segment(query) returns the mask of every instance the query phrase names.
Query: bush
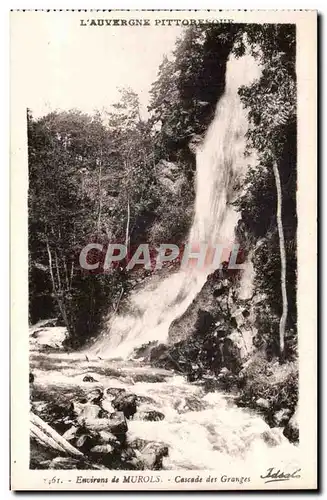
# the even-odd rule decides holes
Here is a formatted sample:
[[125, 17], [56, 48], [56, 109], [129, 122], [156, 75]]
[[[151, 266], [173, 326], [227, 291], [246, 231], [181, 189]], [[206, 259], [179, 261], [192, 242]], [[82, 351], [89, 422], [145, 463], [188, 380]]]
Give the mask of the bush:
[[298, 367], [296, 362], [291, 362], [280, 365], [277, 360], [268, 362], [260, 353], [242, 370], [242, 392], [239, 401], [240, 404], [251, 407], [256, 407], [256, 401], [260, 398], [267, 400], [269, 404], [266, 416], [268, 423], [273, 423], [273, 416], [278, 410], [288, 408], [292, 414], [295, 410], [298, 400]]

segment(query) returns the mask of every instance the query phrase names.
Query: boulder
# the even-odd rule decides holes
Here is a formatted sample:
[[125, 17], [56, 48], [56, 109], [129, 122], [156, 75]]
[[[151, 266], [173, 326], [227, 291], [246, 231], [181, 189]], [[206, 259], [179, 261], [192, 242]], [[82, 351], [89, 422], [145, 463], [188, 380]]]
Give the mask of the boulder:
[[105, 390], [105, 396], [112, 397], [116, 398], [124, 393], [126, 393], [126, 391], [124, 388], [116, 387], [110, 387], [106, 389]]
[[299, 430], [298, 413], [298, 409], [296, 409], [293, 415], [290, 419], [283, 432], [284, 436], [291, 442], [294, 443], [298, 443], [299, 441]]
[[291, 412], [291, 410], [286, 408], [283, 408], [275, 413], [273, 416], [273, 420], [277, 427], [282, 427], [286, 425], [290, 418]]
[[87, 427], [92, 427], [92, 423], [98, 416], [100, 412], [101, 408], [97, 405], [91, 403], [87, 403], [83, 405], [82, 404], [79, 408], [79, 413], [77, 417], [77, 421], [79, 425], [84, 425]]
[[93, 403], [99, 405], [100, 405], [103, 398], [103, 393], [102, 389], [96, 388], [94, 388], [89, 391], [86, 396], [86, 400], [91, 403]]
[[153, 347], [155, 347], [158, 343], [158, 341], [149, 341], [148, 343], [141, 345], [141, 346], [134, 349], [132, 356], [135, 359], [144, 358], [146, 359], [151, 351]]
[[226, 377], [227, 376], [231, 375], [231, 371], [228, 368], [224, 367], [220, 370], [219, 376], [218, 374], [218, 378]]
[[96, 444], [97, 442], [96, 438], [89, 433], [84, 433], [79, 436], [74, 445], [84, 453], [88, 453]]
[[140, 457], [140, 453], [136, 450], [128, 447], [129, 448], [122, 449], [120, 453], [120, 467], [121, 469], [130, 470], [142, 470], [143, 466], [142, 461], [138, 458]]
[[264, 431], [261, 435], [261, 436], [264, 441], [269, 447], [273, 447], [278, 446], [281, 444], [282, 440], [281, 429], [277, 428], [272, 428], [266, 431]]
[[103, 444], [101, 445], [97, 445], [92, 448], [91, 448], [90, 452], [92, 453], [104, 455], [112, 454], [114, 451], [114, 447], [110, 444]]
[[131, 450], [137, 458], [138, 466], [139, 469], [148, 470], [158, 470], [162, 468], [162, 461], [164, 457], [168, 456], [169, 451], [168, 447], [165, 443], [152, 441], [147, 441], [143, 439], [138, 438], [129, 443], [129, 450]]
[[69, 470], [73, 469], [77, 469], [79, 468], [80, 460], [72, 457], [56, 457], [48, 464], [47, 468], [50, 469]]
[[114, 446], [116, 446], [120, 444], [115, 435], [110, 432], [105, 430], [101, 430], [100, 432], [99, 430], [99, 440], [101, 443], [102, 444], [110, 444]]
[[143, 404], [154, 404], [155, 402], [156, 401], [152, 398], [148, 396], [141, 395], [137, 395], [137, 403], [138, 405]]
[[133, 380], [135, 383], [139, 382], [154, 383], [158, 383], [165, 382], [168, 375], [164, 374], [156, 373], [145, 372], [143, 373], [135, 373], [133, 376]]
[[144, 465], [144, 470], [160, 470], [162, 467], [162, 461], [164, 457], [168, 456], [169, 452], [168, 446], [163, 443], [155, 442], [150, 442], [145, 446], [141, 452], [141, 459]]
[[[198, 149], [203, 141], [203, 137], [197, 134], [194, 134], [188, 144], [190, 151], [194, 154], [196, 154]], [[200, 101], [196, 101], [199, 103], [201, 103], [201, 106], [205, 106], [209, 105], [209, 103]]]
[[123, 412], [119, 411], [118, 411], [110, 415], [110, 419], [108, 421], [108, 428], [109, 432], [110, 432], [116, 436], [122, 435], [126, 434], [126, 433], [128, 429], [127, 423]]
[[150, 353], [150, 362], [154, 363], [155, 362], [160, 359], [166, 354], [168, 350], [168, 346], [165, 344], [160, 344], [154, 347], [153, 347]]
[[122, 394], [116, 397], [112, 402], [112, 406], [119, 412], [123, 412], [124, 416], [129, 419], [130, 418], [136, 413], [137, 409], [137, 396], [134, 394], [130, 394], [122, 393]]
[[268, 410], [270, 409], [270, 405], [268, 401], [269, 400], [267, 400], [263, 398], [258, 398], [255, 403], [258, 408], [262, 410]]
[[156, 410], [143, 410], [145, 411], [141, 411], [137, 412], [136, 416], [138, 420], [153, 421], [160, 421], [164, 419], [165, 417], [166, 416], [162, 413]]
[[72, 426], [63, 434], [63, 438], [69, 441], [73, 440], [76, 436], [77, 435], [78, 429], [76, 426]]
[[107, 414], [103, 417], [100, 416], [101, 409], [95, 405], [85, 405], [85, 411], [79, 416], [77, 420], [80, 426], [84, 427], [89, 433], [96, 434], [105, 431], [113, 434], [117, 436], [125, 435], [127, 431], [127, 425], [125, 417], [123, 412], [117, 411], [111, 414]]
[[98, 382], [98, 381], [94, 379], [91, 375], [87, 375], [83, 378], [83, 382]]
[[32, 403], [34, 411], [41, 416], [45, 414], [48, 408], [48, 403], [43, 401], [33, 401]]

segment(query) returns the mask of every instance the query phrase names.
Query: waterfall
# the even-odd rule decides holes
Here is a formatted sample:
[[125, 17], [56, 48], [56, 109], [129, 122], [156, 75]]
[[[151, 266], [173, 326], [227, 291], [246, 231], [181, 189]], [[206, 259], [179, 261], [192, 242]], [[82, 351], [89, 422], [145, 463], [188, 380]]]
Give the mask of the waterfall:
[[[246, 55], [241, 58], [230, 57], [227, 63], [225, 92], [217, 105], [215, 115], [203, 141], [196, 154], [196, 194], [194, 219], [189, 235], [189, 244], [196, 247], [203, 243], [211, 247], [220, 243], [227, 252], [234, 241], [234, 232], [239, 215], [231, 204], [240, 185], [249, 161], [244, 155], [246, 143], [246, 134], [248, 125], [247, 114], [241, 103], [238, 93], [239, 86], [248, 84], [260, 76], [260, 70], [253, 57]], [[107, 331], [102, 334], [94, 346], [95, 351], [105, 357], [127, 357], [134, 348], [150, 341], [157, 340], [164, 343], [167, 339], [169, 327], [173, 320], [182, 315], [202, 288], [211, 269], [186, 268], [178, 271], [157, 283], [151, 282], [142, 290], [131, 294], [127, 314], [114, 316], [107, 324]]]

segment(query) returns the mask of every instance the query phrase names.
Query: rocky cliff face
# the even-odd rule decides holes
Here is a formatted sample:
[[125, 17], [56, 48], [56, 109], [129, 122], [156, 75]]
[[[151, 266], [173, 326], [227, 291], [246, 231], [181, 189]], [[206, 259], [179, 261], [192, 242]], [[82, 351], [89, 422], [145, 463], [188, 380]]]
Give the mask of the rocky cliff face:
[[209, 275], [207, 281], [198, 295], [182, 316], [173, 322], [169, 330], [169, 343], [173, 344], [177, 342], [186, 340], [190, 336], [204, 337], [211, 332], [217, 337], [223, 339], [229, 338], [239, 349], [241, 358], [245, 358], [253, 348], [252, 340], [256, 333], [254, 326], [254, 317], [252, 295], [253, 268], [251, 262], [247, 261], [245, 270], [238, 274], [237, 270], [220, 269]]
[[255, 350], [254, 341], [256, 334], [254, 309], [255, 303], [252, 299], [251, 282], [253, 278], [251, 263], [247, 262], [246, 268], [242, 273], [224, 268], [218, 270], [211, 274], [200, 292], [184, 313], [172, 323], [169, 329], [168, 345], [153, 343], [140, 349], [138, 355], [147, 357], [152, 363], [158, 366], [174, 369], [186, 373], [191, 380], [200, 377], [205, 373], [211, 373], [218, 375], [224, 368], [233, 373], [237, 374], [242, 368], [243, 363], [248, 359]]

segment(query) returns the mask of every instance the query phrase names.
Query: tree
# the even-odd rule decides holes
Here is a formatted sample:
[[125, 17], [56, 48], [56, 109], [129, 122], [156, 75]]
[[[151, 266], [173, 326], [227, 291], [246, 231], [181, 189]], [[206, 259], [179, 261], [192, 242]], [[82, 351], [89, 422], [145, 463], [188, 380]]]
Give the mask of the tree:
[[151, 186], [153, 182], [153, 164], [150, 132], [147, 123], [141, 121], [137, 96], [130, 91], [122, 91], [122, 100], [113, 108], [114, 112], [107, 115], [107, 124], [99, 113], [91, 116], [76, 111], [52, 113], [35, 121], [29, 112], [28, 119], [29, 188], [29, 226], [30, 302], [31, 322], [38, 320], [43, 309], [40, 298], [52, 297], [44, 313], [48, 316], [58, 311], [61, 319], [66, 326], [70, 335], [71, 343], [76, 346], [82, 343], [99, 328], [103, 317], [111, 308], [115, 311], [124, 291], [127, 279], [120, 268], [103, 271], [104, 252], [100, 257], [100, 267], [97, 274], [90, 274], [79, 266], [79, 253], [86, 244], [96, 242], [107, 244], [111, 242], [125, 242], [129, 245], [132, 237], [142, 238], [139, 229], [140, 221], [151, 205]]
[[[283, 188], [281, 182], [280, 170], [285, 163], [283, 156], [286, 142], [290, 137], [289, 130], [293, 131], [296, 120], [296, 85], [295, 62], [295, 30], [293, 26], [283, 25], [246, 25], [245, 30], [248, 45], [262, 67], [262, 73], [261, 78], [250, 86], [241, 89], [240, 94], [243, 102], [249, 111], [250, 128], [248, 134], [249, 146], [254, 148], [258, 153], [260, 166], [268, 171], [272, 170], [275, 180], [276, 196], [276, 216], [279, 241], [280, 265], [280, 283], [282, 302], [282, 310], [279, 323], [279, 350], [280, 360], [283, 361], [285, 356], [285, 332], [288, 314], [288, 301], [286, 280], [287, 274], [287, 264], [283, 220]], [[240, 33], [236, 49], [238, 56], [244, 53], [245, 48], [242, 44], [244, 37], [244, 32]], [[296, 139], [296, 133], [290, 140]], [[295, 200], [295, 189], [292, 195]]]
[[[92, 117], [78, 112], [52, 113], [35, 121], [29, 113], [28, 119], [29, 191], [29, 242], [30, 282], [34, 284], [30, 291], [30, 304], [33, 311], [32, 320], [37, 320], [43, 309], [39, 301], [40, 296], [47, 294], [52, 296], [61, 318], [74, 341], [85, 336], [94, 329], [99, 319], [102, 293], [107, 297], [115, 294], [114, 276], [95, 276], [92, 281], [78, 265], [78, 255], [84, 245], [98, 239], [104, 233], [105, 225], [101, 215], [108, 207], [110, 199], [103, 186], [103, 177], [108, 176], [113, 145], [113, 139], [102, 123], [98, 115]], [[111, 295], [107, 292], [109, 285], [111, 289]], [[83, 300], [83, 309], [78, 307]]]

